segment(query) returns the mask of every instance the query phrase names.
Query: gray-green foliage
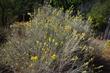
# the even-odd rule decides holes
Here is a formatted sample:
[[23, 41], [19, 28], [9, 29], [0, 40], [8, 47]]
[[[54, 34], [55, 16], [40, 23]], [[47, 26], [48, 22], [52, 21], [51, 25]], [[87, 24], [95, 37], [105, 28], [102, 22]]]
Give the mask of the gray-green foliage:
[[[0, 51], [0, 63], [6, 63], [17, 69], [26, 73], [77, 73], [81, 72], [94, 73], [91, 67], [90, 69], [89, 66], [90, 62], [94, 59], [92, 57], [94, 53], [93, 54], [94, 48], [89, 46], [88, 46], [86, 42], [85, 41], [89, 39], [87, 33], [89, 30], [88, 21], [83, 21], [81, 16], [73, 17], [72, 18], [69, 14], [69, 11], [65, 13], [64, 14], [62, 10], [55, 9], [50, 7], [42, 7], [40, 10], [39, 8], [37, 13], [38, 13], [32, 21], [33, 22], [21, 23], [16, 23], [10, 27], [13, 29], [12, 34], [8, 41], [2, 48]], [[31, 56], [32, 58], [34, 53], [38, 58], [38, 60], [34, 62], [31, 60]]]

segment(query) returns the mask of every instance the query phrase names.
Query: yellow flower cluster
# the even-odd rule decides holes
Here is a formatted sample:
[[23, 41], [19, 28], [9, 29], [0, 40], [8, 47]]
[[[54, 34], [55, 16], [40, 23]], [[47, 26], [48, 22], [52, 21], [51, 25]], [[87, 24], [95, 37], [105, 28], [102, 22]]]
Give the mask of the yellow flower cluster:
[[56, 54], [52, 54], [51, 57], [52, 60], [56, 60], [57, 58]]
[[38, 56], [37, 55], [35, 56], [31, 56], [31, 61], [36, 62], [38, 61]]

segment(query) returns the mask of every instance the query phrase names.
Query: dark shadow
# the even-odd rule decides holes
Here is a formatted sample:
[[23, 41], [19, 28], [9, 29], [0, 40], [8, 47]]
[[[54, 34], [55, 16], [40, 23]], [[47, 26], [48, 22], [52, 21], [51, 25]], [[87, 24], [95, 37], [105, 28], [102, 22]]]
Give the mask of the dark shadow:
[[[106, 60], [100, 57], [96, 57], [93, 62], [93, 65], [94, 63], [96, 67], [100, 66], [104, 66], [101, 68], [99, 69], [101, 70], [95, 69], [95, 71], [97, 73], [97, 72], [100, 73], [110, 73], [110, 60]], [[102, 72], [99, 72], [100, 71]]]
[[14, 73], [14, 70], [10, 67], [12, 66], [8, 66], [6, 65], [0, 64], [0, 73]]
[[20, 22], [28, 22], [31, 18], [30, 14], [29, 16], [28, 13], [22, 13], [24, 14], [19, 14], [17, 18], [17, 21]]
[[1, 45], [7, 42], [7, 38], [5, 34], [6, 33], [0, 33], [0, 45]]

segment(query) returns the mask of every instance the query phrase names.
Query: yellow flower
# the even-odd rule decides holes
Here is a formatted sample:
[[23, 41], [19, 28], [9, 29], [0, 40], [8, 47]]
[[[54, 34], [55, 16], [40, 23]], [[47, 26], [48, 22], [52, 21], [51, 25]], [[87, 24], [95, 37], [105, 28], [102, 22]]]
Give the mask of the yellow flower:
[[87, 71], [83, 71], [82, 73], [89, 73]]
[[52, 38], [50, 36], [48, 40], [50, 41], [48, 42], [51, 42]]
[[71, 31], [71, 26], [68, 26], [68, 25], [64, 27], [64, 30], [67, 32]]
[[61, 41], [60, 44], [63, 44], [65, 42]]
[[36, 41], [37, 45], [39, 42], [40, 41]]
[[32, 68], [33, 64], [31, 64], [27, 67]]
[[55, 42], [55, 39], [52, 39], [52, 42]]
[[45, 52], [46, 51], [45, 48], [42, 48], [42, 51]]
[[44, 46], [45, 45], [48, 43], [44, 42]]
[[59, 45], [57, 44], [59, 43], [55, 42], [55, 46]]
[[70, 60], [75, 61], [79, 59], [77, 58], [79, 57], [75, 56]]
[[38, 60], [38, 56], [31, 56], [31, 60], [34, 62], [37, 62]]
[[82, 32], [82, 36], [85, 36], [87, 34], [83, 33]]
[[57, 58], [56, 54], [53, 54], [51, 57], [52, 60], [56, 60]]

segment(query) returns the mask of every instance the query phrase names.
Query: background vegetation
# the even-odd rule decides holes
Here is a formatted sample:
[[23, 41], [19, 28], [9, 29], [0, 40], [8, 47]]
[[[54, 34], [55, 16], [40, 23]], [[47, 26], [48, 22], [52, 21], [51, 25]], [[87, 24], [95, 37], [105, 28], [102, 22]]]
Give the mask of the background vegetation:
[[[91, 26], [93, 30], [97, 32], [97, 31], [99, 32], [105, 29], [107, 25], [107, 20], [109, 17], [109, 13], [110, 13], [109, 9], [110, 7], [109, 2], [110, 2], [109, 0], [103, 1], [105, 0], [92, 0], [94, 1], [86, 0], [39, 0], [41, 1], [37, 0], [39, 1], [35, 0], [31, 1], [32, 0], [23, 0], [25, 1], [19, 0], [0, 0], [0, 17], [1, 23], [0, 23], [2, 26], [6, 26], [7, 24], [7, 26], [12, 23], [12, 22], [16, 20], [16, 18], [20, 15], [27, 14], [25, 13], [31, 12], [31, 14], [34, 10], [34, 6], [38, 7], [46, 3], [47, 3], [54, 7], [60, 8], [64, 8], [64, 12], [65, 11], [69, 9], [73, 10], [72, 11], [72, 15], [76, 15], [78, 14], [78, 10], [83, 16], [88, 18], [90, 17], [92, 21], [91, 23], [93, 24]], [[11, 18], [13, 19], [10, 19]]]

